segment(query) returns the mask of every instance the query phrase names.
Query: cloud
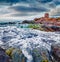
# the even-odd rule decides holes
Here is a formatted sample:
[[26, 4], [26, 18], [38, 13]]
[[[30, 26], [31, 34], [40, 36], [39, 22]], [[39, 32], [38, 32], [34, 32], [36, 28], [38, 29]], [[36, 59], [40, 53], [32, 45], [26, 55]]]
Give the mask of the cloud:
[[60, 16], [60, 4], [59, 6], [55, 7], [57, 8], [51, 9], [50, 14], [52, 16]]
[[46, 4], [52, 2], [57, 5], [59, 5], [60, 4], [60, 0], [0, 0], [0, 4], [9, 4], [10, 5], [18, 3], [27, 3], [34, 4], [38, 3], [39, 5], [39, 3]]
[[4, 2], [8, 3], [8, 2], [12, 3], [21, 2], [28, 2], [26, 3], [30, 2], [34, 2], [37, 1], [42, 3], [51, 2], [53, 0], [0, 0], [0, 2]]
[[0, 0], [0, 3], [10, 3], [11, 4], [19, 2], [19, 0]]
[[50, 8], [55, 8], [56, 6], [57, 5], [53, 2], [50, 2], [45, 5], [48, 6]]
[[27, 13], [23, 12], [17, 12], [19, 13], [13, 13], [9, 15], [11, 16], [13, 16], [17, 17], [22, 16], [30, 16], [38, 14], [38, 12], [25, 12]]
[[60, 0], [53, 0], [53, 1], [56, 5], [60, 5]]
[[52, 1], [54, 0], [37, 0], [38, 2], [43, 3], [47, 3]]
[[44, 7], [33, 7], [29, 6], [31, 7], [19, 6], [14, 6], [9, 9], [13, 9], [19, 12], [19, 11], [22, 12], [41, 12], [48, 11], [48, 9]]
[[[11, 15], [15, 16], [19, 16], [22, 15], [20, 16], [27, 15], [33, 15], [38, 12], [40, 13], [43, 12], [48, 12], [49, 10], [46, 6], [45, 8], [45, 3], [44, 5], [41, 3], [45, 2], [48, 3], [46, 1], [48, 0], [31, 0], [33, 1], [29, 0], [0, 0], [1, 3], [2, 1], [1, 5], [3, 2], [5, 5], [3, 5], [4, 7], [6, 4], [7, 7], [10, 3], [12, 4], [14, 4], [5, 9], [0, 11], [0, 15], [3, 14], [4, 14], [4, 16], [9, 14], [9, 15], [13, 16]], [[50, 0], [47, 1], [50, 2]], [[16, 5], [15, 3], [16, 1]], [[15, 10], [15, 14], [14, 12]], [[12, 10], [13, 10], [13, 11], [12, 12]], [[1, 11], [2, 11], [2, 12], [1, 13]], [[31, 13], [33, 14], [30, 14]]]
[[[35, 16], [35, 15], [40, 15], [41, 16], [40, 14], [42, 13], [42, 14], [46, 12], [49, 12], [51, 15], [59, 15], [60, 12], [57, 10], [56, 9], [60, 2], [60, 0], [0, 0], [0, 2], [1, 4], [0, 4], [0, 16], [3, 16], [3, 17], [23, 17], [23, 16], [28, 16], [28, 17]], [[55, 10], [57, 11], [55, 12]], [[59, 6], [60, 7], [60, 6]], [[60, 9], [59, 10], [60, 10]], [[57, 13], [56, 13], [57, 12]], [[58, 13], [58, 14], [57, 13]]]

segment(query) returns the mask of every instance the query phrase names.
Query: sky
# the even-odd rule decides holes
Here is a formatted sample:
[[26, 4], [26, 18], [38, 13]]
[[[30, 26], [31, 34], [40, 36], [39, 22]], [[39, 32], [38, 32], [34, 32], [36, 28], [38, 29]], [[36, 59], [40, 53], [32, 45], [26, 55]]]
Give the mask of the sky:
[[21, 20], [32, 19], [36, 18], [41, 17], [45, 14], [43, 13], [47, 13], [46, 12], [50, 14], [50, 16], [56, 16], [54, 17], [60, 16], [60, 0], [0, 0], [0, 20], [6, 20], [4, 19], [11, 20], [9, 19], [16, 20]]

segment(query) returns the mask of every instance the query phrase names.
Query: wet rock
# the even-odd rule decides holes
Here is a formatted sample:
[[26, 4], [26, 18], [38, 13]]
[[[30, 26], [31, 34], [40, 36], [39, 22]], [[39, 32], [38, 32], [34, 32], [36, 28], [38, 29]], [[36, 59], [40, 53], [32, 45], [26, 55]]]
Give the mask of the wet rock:
[[10, 57], [6, 54], [4, 49], [0, 47], [0, 62], [10, 62]]
[[15, 49], [12, 53], [12, 58], [13, 62], [25, 62], [26, 60], [21, 50]]
[[10, 48], [6, 50], [6, 53], [11, 57], [12, 61], [13, 62], [26, 62], [26, 58], [25, 57], [20, 49], [12, 48]]
[[34, 48], [33, 51], [32, 55], [33, 55], [34, 62], [50, 62], [48, 51], [48, 50], [43, 47], [38, 47], [40, 48]]
[[15, 48], [9, 48], [6, 50], [6, 54], [11, 57], [12, 57], [12, 53]]
[[53, 45], [52, 43], [51, 50], [52, 55], [57, 62], [60, 62], [60, 43], [54, 43]]

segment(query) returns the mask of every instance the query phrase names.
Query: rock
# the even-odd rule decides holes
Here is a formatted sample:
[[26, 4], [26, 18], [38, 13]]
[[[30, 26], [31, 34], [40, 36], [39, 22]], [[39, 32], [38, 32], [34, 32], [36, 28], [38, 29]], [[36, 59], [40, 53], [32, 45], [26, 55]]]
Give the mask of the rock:
[[13, 62], [25, 62], [26, 60], [26, 59], [21, 50], [16, 48], [10, 48], [6, 50], [7, 55], [9, 55], [11, 57], [12, 61]]
[[10, 57], [6, 54], [4, 49], [0, 47], [0, 62], [10, 62]]
[[60, 62], [60, 43], [54, 43], [53, 45], [52, 43], [51, 50], [52, 55], [57, 62]]
[[49, 57], [48, 50], [43, 47], [38, 47], [40, 48], [34, 48], [33, 51], [32, 55], [33, 55], [34, 62], [50, 62]]
[[26, 59], [23, 54], [21, 50], [16, 49], [14, 50], [13, 50], [12, 54], [12, 58], [13, 62], [26, 62]]
[[9, 48], [6, 50], [6, 54], [11, 57], [12, 57], [12, 53], [15, 48]]

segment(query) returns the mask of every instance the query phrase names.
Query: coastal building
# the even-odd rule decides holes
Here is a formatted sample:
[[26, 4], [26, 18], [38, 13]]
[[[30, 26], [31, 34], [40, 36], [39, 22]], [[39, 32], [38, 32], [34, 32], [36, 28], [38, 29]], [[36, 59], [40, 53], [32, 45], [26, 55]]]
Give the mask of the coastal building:
[[47, 25], [55, 25], [60, 26], [60, 18], [51, 18], [49, 17], [49, 13], [45, 13], [44, 17], [38, 18], [33, 19], [35, 20], [35, 23], [39, 23]]

